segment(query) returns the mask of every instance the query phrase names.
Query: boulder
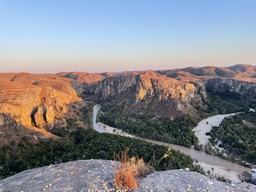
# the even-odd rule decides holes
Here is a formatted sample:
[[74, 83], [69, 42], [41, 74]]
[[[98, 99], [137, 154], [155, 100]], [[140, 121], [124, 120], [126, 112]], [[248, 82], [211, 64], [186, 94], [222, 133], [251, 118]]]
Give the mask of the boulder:
[[45, 108], [41, 107], [38, 107], [34, 115], [34, 118], [36, 127], [43, 128], [46, 124], [47, 123], [45, 118], [45, 114], [46, 114]]

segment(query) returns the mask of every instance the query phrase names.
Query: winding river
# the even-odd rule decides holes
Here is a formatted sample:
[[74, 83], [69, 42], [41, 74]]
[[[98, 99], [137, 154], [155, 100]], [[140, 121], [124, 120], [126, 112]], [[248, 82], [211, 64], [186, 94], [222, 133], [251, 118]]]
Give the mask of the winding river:
[[[97, 115], [99, 110], [100, 110], [100, 104], [99, 106], [98, 104], [94, 106], [93, 111], [93, 126], [96, 131], [103, 133], [108, 133], [131, 137], [139, 139], [155, 144], [157, 144], [169, 147], [175, 150], [178, 150], [183, 153], [190, 156], [193, 159], [198, 161], [205, 171], [215, 170], [215, 174], [225, 177], [228, 179], [232, 180], [234, 182], [239, 182], [238, 178], [238, 174], [243, 172], [244, 171], [250, 172], [250, 169], [245, 167], [225, 160], [219, 157], [207, 154], [205, 153], [206, 152], [198, 151], [192, 148], [188, 148], [181, 146], [168, 143], [137, 137], [126, 133], [113, 127], [111, 127], [100, 122], [96, 122]], [[222, 116], [216, 115], [201, 121], [202, 122], [201, 127], [206, 124], [206, 120], [208, 122], [207, 124], [211, 126], [212, 125], [216, 125], [222, 121], [226, 116], [235, 115], [233, 114], [229, 114]]]

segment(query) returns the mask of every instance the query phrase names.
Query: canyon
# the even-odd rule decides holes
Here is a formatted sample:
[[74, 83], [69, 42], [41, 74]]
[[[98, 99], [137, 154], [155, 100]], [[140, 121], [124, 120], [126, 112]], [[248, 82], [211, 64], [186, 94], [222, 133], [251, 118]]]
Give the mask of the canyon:
[[104, 108], [113, 109], [117, 108], [125, 115], [130, 116], [137, 114], [154, 116], [156, 118], [169, 118], [174, 119], [180, 116], [185, 115], [201, 120], [200, 111], [205, 111], [209, 108], [208, 103], [208, 93], [225, 93], [236, 94], [247, 98], [253, 99], [256, 92], [256, 67], [249, 65], [236, 65], [228, 67], [213, 67], [191, 68], [149, 71], [138, 71], [114, 73], [96, 73], [74, 72], [63, 72], [56, 74], [3, 73], [0, 73], [0, 113], [7, 114], [14, 120], [27, 128], [41, 133], [46, 136], [52, 137], [52, 134], [44, 129], [63, 117], [68, 111], [68, 105], [75, 102], [83, 102], [82, 100], [101, 104]]
[[[163, 136], [171, 138], [172, 134], [164, 131], [178, 129], [174, 136], [177, 142], [183, 138], [184, 143], [175, 143], [189, 147], [198, 142], [186, 123], [177, 129], [175, 126], [183, 121], [196, 122], [213, 115], [247, 110], [256, 108], [256, 67], [249, 65], [237, 65], [229, 67], [210, 67], [147, 71], [140, 71], [112, 73], [63, 72], [55, 74], [4, 73], [0, 73], [0, 143], [1, 151], [12, 167], [18, 166], [16, 161], [11, 160], [6, 151], [15, 151], [15, 147], [26, 151], [29, 142], [34, 143], [51, 138], [58, 139], [65, 143], [68, 138], [75, 138], [74, 142], [80, 142], [81, 136], [75, 134], [75, 129], [90, 129], [96, 121], [96, 116], [90, 116], [90, 112], [95, 104], [101, 104], [104, 113], [110, 112], [126, 118], [132, 125], [136, 125], [139, 118], [143, 125], [152, 124], [144, 132], [150, 133], [159, 128], [160, 141], [165, 141]], [[168, 126], [166, 130], [151, 123], [153, 122], [167, 122]], [[76, 156], [80, 158], [88, 157], [85, 155], [79, 156], [75, 153], [64, 153], [65, 158]], [[62, 163], [61, 158], [54, 158], [54, 163]], [[3, 161], [1, 169], [7, 168]], [[150, 141], [155, 138], [145, 137]], [[153, 141], [159, 144], [164, 142]]]
[[242, 97], [252, 98], [256, 91], [256, 67], [248, 65], [237, 65], [229, 67], [214, 67], [192, 68], [154, 71], [144, 71], [128, 72], [113, 74], [106, 76], [101, 76], [102, 79], [94, 82], [88, 83], [75, 82], [71, 83], [79, 95], [83, 96], [86, 100], [98, 103], [107, 108], [120, 108], [122, 112], [127, 115], [140, 114], [151, 115], [157, 118], [176, 118], [182, 115], [188, 115], [196, 119], [200, 119], [199, 110], [206, 111], [209, 107], [207, 101], [209, 101], [208, 93], [228, 93], [232, 95], [238, 95]]

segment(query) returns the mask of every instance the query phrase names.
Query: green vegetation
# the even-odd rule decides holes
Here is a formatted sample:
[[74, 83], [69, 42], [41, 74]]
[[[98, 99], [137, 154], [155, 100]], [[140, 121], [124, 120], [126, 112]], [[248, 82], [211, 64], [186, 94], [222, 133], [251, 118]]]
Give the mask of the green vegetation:
[[208, 114], [207, 116], [218, 114], [226, 114], [230, 113], [248, 111], [249, 109], [250, 104], [251, 106], [251, 99], [246, 99], [245, 96], [242, 96], [239, 94], [231, 92], [215, 92], [217, 93], [208, 92], [208, 100], [204, 102], [208, 105], [208, 107], [207, 111], [204, 112]]
[[153, 117], [140, 115], [135, 115], [131, 118], [123, 115], [120, 113], [108, 110], [109, 111], [104, 110], [104, 114], [101, 114], [99, 118], [100, 121], [110, 126], [115, 127], [129, 133], [140, 137], [162, 141], [176, 144], [181, 145], [188, 147], [197, 143], [198, 141], [193, 132], [192, 131], [193, 127], [198, 123], [189, 116], [183, 116], [174, 120], [168, 119], [154, 119]]
[[81, 120], [84, 121], [89, 128], [93, 128], [93, 110], [94, 104], [89, 103], [88, 102], [87, 107], [83, 107], [81, 110], [81, 111], [83, 115]]
[[[139, 158], [143, 158], [144, 162], [154, 167], [154, 169], [159, 170], [178, 169], [187, 167], [192, 170], [202, 172], [199, 166], [193, 165], [193, 160], [189, 157], [175, 150], [171, 150], [168, 157], [162, 158], [165, 153], [169, 152], [167, 147], [157, 145], [153, 145], [144, 141], [110, 134], [100, 134], [92, 129], [92, 119], [93, 105], [87, 105], [87, 107], [83, 107], [76, 116], [66, 119], [67, 125], [65, 128], [58, 126], [52, 129], [51, 132], [61, 137], [58, 139], [42, 139], [38, 141], [38, 143], [33, 142], [30, 137], [22, 137], [21, 142], [10, 141], [9, 145], [3, 145], [0, 149], [0, 179], [2, 179], [27, 169], [76, 160], [85, 159], [103, 159], [114, 160], [114, 154], [119, 155], [127, 148], [129, 148], [129, 156], [135, 156]], [[189, 123], [190, 119], [185, 119], [183, 126], [179, 128], [186, 130], [186, 124]], [[163, 124], [163, 130], [168, 130], [171, 122], [165, 122], [166, 125]], [[79, 128], [79, 125], [82, 120], [86, 124], [84, 128]], [[173, 121], [171, 125], [176, 126], [178, 122]], [[146, 127], [144, 127], [144, 131], [147, 132]], [[143, 122], [143, 117], [140, 121]]]
[[[104, 113], [100, 114], [99, 119], [102, 122], [113, 127], [115, 127], [129, 133], [140, 137], [152, 139], [167, 142], [184, 146], [189, 147], [193, 145], [198, 149], [200, 148], [198, 145], [198, 140], [195, 136], [192, 130], [197, 124], [199, 119], [194, 119], [189, 116], [182, 116], [173, 120], [171, 119], [156, 119], [156, 117], [137, 114], [129, 115], [124, 114], [121, 108], [116, 107], [114, 108], [103, 108]], [[231, 92], [208, 92], [208, 98], [203, 102], [207, 105], [207, 109], [203, 109], [199, 107], [195, 106], [198, 110], [198, 114], [201, 118], [205, 118], [217, 114], [225, 114], [244, 111], [248, 111], [249, 107], [253, 107], [252, 105], [256, 106], [256, 102], [252, 102], [254, 98], [250, 98], [246, 99], [246, 96], [242, 96], [238, 94]]]
[[[66, 131], [60, 134], [62, 138], [55, 140], [41, 140], [38, 144], [30, 143], [28, 137], [24, 137], [20, 143], [16, 147], [4, 145], [0, 150], [0, 178], [4, 178], [24, 170], [53, 164], [82, 159], [106, 159], [113, 160], [113, 154], [120, 154], [125, 148], [129, 147], [129, 156], [138, 156], [138, 158], [142, 158], [145, 162], [155, 166], [154, 169], [159, 170], [176, 169], [188, 167], [192, 170], [199, 170], [199, 166], [194, 166], [191, 158], [177, 151], [172, 150], [170, 157], [163, 159], [158, 165], [158, 161], [165, 153], [169, 149], [163, 146], [153, 145], [146, 142], [139, 140], [108, 134], [101, 134], [91, 129], [87, 130], [79, 128], [71, 132]], [[58, 132], [62, 132], [59, 129]]]
[[212, 139], [210, 140], [212, 144], [216, 144], [217, 140], [219, 140], [223, 143], [218, 146], [224, 148], [226, 153], [235, 159], [240, 159], [240, 162], [245, 161], [256, 165], [256, 113], [250, 112], [242, 113], [224, 119], [219, 127], [213, 127], [210, 134]]

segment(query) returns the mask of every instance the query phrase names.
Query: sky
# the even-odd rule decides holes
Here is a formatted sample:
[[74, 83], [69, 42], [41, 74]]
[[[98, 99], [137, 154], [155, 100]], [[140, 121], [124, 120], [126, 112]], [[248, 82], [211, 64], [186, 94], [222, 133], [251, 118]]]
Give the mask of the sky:
[[81, 71], [93, 73], [98, 72], [109, 72], [143, 70], [169, 69], [193, 66], [199, 67], [204, 66], [229, 66], [237, 64], [247, 64], [256, 65], [256, 0], [0, 0], [0, 72], [56, 73], [63, 71]]

